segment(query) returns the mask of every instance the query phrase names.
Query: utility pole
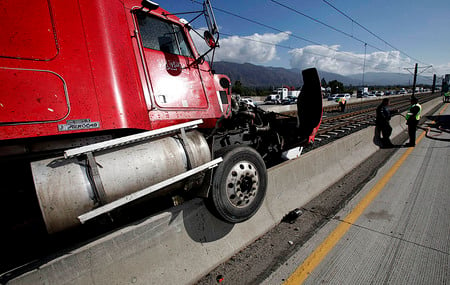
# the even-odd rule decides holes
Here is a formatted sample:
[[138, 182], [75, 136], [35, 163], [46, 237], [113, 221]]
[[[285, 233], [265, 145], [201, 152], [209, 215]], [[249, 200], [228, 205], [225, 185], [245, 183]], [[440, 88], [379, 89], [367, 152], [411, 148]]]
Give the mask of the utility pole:
[[365, 69], [366, 53], [367, 44], [366, 42], [364, 46], [365, 48], [364, 58], [363, 69], [362, 81], [362, 85], [363, 89], [365, 87], [364, 83]]
[[436, 74], [434, 74], [433, 77], [432, 89], [432, 93], [433, 95], [435, 91], [436, 79]]
[[412, 95], [413, 97], [415, 93], [416, 83], [417, 75], [418, 65], [416, 62], [415, 66], [414, 75], [413, 82]]
[[[414, 96], [415, 92], [417, 77], [418, 69], [418, 65], [416, 62], [414, 70], [413, 85], [412, 96]], [[422, 67], [420, 68], [423, 69], [420, 73], [422, 73], [432, 67], [432, 65], [428, 66]], [[411, 73], [411, 68], [403, 68]]]

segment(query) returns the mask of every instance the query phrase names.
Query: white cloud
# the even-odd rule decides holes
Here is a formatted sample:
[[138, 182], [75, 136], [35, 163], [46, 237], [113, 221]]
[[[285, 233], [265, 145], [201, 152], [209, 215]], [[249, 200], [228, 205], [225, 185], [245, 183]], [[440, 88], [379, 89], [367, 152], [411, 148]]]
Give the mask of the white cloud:
[[434, 66], [433, 64], [433, 67], [437, 74], [440, 75], [450, 74], [450, 63], [445, 63], [447, 64], [442, 64]]
[[[364, 68], [365, 72], [385, 72], [408, 73], [404, 68], [413, 68], [415, 63], [411, 60], [401, 55], [399, 51], [376, 52], [366, 53], [364, 67], [364, 53], [357, 53], [341, 51], [339, 45], [312, 45], [301, 48], [289, 50], [291, 67], [303, 69], [310, 67], [315, 67], [321, 70], [345, 75], [362, 73]], [[215, 61], [225, 61], [243, 63], [263, 64], [278, 58], [277, 51], [277, 45], [289, 39], [290, 32], [260, 34], [256, 33], [249, 36], [237, 36], [221, 37], [219, 41], [220, 47], [215, 52]], [[198, 50], [202, 55], [208, 49], [203, 39], [193, 32], [190, 33]], [[450, 63], [434, 66], [434, 70], [439, 74], [446, 74], [450, 73]], [[207, 28], [198, 28], [197, 31], [201, 33]]]
[[216, 52], [218, 60], [236, 62], [242, 63], [245, 62], [256, 64], [260, 64], [265, 63], [277, 58], [277, 51], [275, 45], [288, 39], [290, 33], [284, 33], [272, 34], [274, 33], [261, 34], [255, 33], [254, 35], [242, 37], [238, 36], [233, 36], [220, 40], [220, 48]]
[[[409, 59], [402, 57], [398, 51], [379, 52], [367, 53], [367, 55], [348, 52], [339, 51], [340, 45], [326, 46], [311, 45], [303, 48], [294, 49], [290, 51], [291, 57], [290, 63], [292, 68], [302, 68], [315, 67], [321, 70], [346, 75], [351, 74], [362, 73], [364, 68], [365, 72], [405, 72], [404, 68], [413, 67], [414, 63]], [[365, 66], [364, 63], [364, 56], [365, 58]]]
[[[220, 46], [215, 52], [215, 60], [220, 61], [229, 61], [229, 62], [261, 64], [265, 63], [277, 58], [277, 52], [276, 45], [283, 41], [287, 40], [289, 38], [290, 32], [286, 32], [275, 34], [271, 33], [261, 34], [256, 33], [249, 36], [232, 36], [224, 38], [220, 38], [219, 42]], [[191, 33], [193, 39], [200, 52], [205, 52], [205, 44], [201, 38]]]

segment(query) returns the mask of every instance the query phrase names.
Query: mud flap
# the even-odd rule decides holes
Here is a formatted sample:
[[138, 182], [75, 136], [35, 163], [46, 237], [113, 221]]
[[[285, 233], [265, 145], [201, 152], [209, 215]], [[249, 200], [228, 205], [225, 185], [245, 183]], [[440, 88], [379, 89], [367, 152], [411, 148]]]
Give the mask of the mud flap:
[[307, 143], [309, 143], [313, 141], [321, 122], [323, 113], [322, 98], [322, 94], [320, 80], [317, 70], [313, 68], [302, 70], [303, 80], [304, 84], [297, 101], [298, 119], [298, 136], [304, 138], [308, 138]]

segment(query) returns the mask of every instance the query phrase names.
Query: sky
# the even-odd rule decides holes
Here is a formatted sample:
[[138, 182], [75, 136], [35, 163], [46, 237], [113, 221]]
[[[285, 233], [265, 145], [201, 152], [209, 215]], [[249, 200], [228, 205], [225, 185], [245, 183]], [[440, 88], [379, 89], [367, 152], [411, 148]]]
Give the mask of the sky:
[[[214, 60], [289, 68], [303, 68], [315, 67], [321, 70], [346, 75], [367, 72], [391, 72], [404, 73], [413, 72], [416, 62], [420, 76], [431, 76], [435, 73], [438, 77], [450, 72], [450, 0], [444, 0], [259, 0], [211, 0], [220, 35], [220, 48], [216, 50]], [[201, 0], [183, 0], [157, 1], [161, 7], [173, 13], [202, 10]], [[197, 29], [207, 27], [202, 17], [192, 22], [192, 26]], [[205, 45], [195, 39], [198, 50], [204, 49]], [[190, 21], [195, 14], [178, 15]]]

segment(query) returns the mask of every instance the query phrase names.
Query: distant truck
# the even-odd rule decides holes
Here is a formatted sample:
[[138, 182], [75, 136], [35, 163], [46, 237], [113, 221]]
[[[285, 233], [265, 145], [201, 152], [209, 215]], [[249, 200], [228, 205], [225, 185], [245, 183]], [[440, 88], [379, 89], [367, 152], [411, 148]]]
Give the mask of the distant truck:
[[299, 96], [301, 91], [299, 90], [290, 90], [292, 91], [288, 91], [288, 96], [294, 97], [298, 97]]
[[280, 104], [281, 102], [280, 95], [274, 94], [270, 94], [272, 95], [268, 95], [264, 101], [267, 104]]
[[362, 88], [358, 88], [357, 93], [357, 98], [362, 98], [365, 94], [369, 94], [369, 88], [367, 87], [360, 87]]
[[272, 94], [266, 97], [265, 102], [268, 103], [279, 104], [284, 100], [290, 98], [297, 98], [300, 94], [301, 90], [289, 90], [289, 89], [285, 87], [281, 87], [272, 91]]

